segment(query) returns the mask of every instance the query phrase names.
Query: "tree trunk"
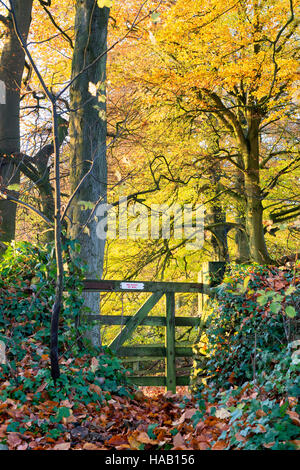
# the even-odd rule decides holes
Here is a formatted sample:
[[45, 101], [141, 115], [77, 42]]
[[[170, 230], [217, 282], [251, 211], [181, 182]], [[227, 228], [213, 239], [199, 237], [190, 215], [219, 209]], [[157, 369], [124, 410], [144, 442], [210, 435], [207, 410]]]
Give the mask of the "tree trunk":
[[261, 199], [261, 193], [259, 185], [257, 182], [257, 176], [249, 171], [245, 176], [245, 190], [247, 195], [246, 218], [246, 229], [248, 234], [249, 240], [250, 255], [252, 260], [261, 264], [271, 264], [271, 258], [269, 257], [265, 242], [263, 224], [263, 209]]
[[[213, 228], [212, 232], [212, 236], [211, 243], [213, 247], [214, 251], [214, 261], [229, 261], [228, 243], [227, 236], [226, 218], [226, 214], [223, 209], [221, 200], [218, 198], [209, 204], [208, 210], [208, 214], [206, 218], [208, 224], [220, 224]], [[220, 178], [220, 167], [218, 161], [210, 170], [211, 175], [210, 178], [212, 186], [216, 188], [215, 191], [216, 197], [220, 192], [219, 184]]]
[[[46, 173], [39, 183], [38, 187], [40, 199], [41, 199], [42, 212], [49, 220], [53, 221], [55, 212], [55, 203], [53, 194], [52, 187], [49, 176], [49, 171], [47, 168]], [[54, 230], [42, 221], [40, 224], [40, 228], [39, 232], [38, 237], [39, 242], [44, 243], [48, 243], [53, 241], [54, 237]]]
[[[236, 255], [235, 260], [238, 263], [244, 263], [250, 261], [250, 254], [249, 241], [247, 235], [243, 229], [237, 229], [235, 233], [235, 251]], [[242, 171], [237, 170], [234, 177], [235, 182], [234, 186], [235, 188], [235, 192], [241, 196], [245, 195], [245, 181], [244, 176]], [[239, 224], [246, 226], [245, 212], [245, 203], [238, 201], [235, 209], [236, 211], [235, 219], [234, 221]]]
[[[20, 100], [20, 92], [25, 60], [25, 54], [14, 31], [11, 19], [8, 16], [7, 33], [0, 60], [0, 80], [4, 82], [6, 91], [6, 97], [5, 104], [0, 104], [0, 154], [4, 156], [0, 157], [0, 172], [4, 189], [7, 185], [19, 183], [20, 177], [20, 173], [17, 166], [10, 160], [6, 161], [5, 156], [16, 152], [20, 152], [20, 127], [19, 122]], [[0, 211], [3, 219], [0, 232], [0, 241], [10, 242], [15, 236], [16, 213], [17, 205], [11, 202], [4, 200], [0, 200]], [[17, 20], [21, 34], [26, 42], [31, 21], [32, 0], [14, 0]], [[18, 194], [12, 192], [15, 197]]]
[[[70, 101], [71, 112], [69, 125], [70, 135], [70, 169], [71, 189], [72, 193], [81, 181], [82, 182], [74, 197], [70, 212], [69, 231], [71, 238], [79, 241], [81, 245], [80, 257], [87, 266], [86, 277], [101, 279], [103, 267], [105, 241], [98, 238], [96, 232], [97, 220], [94, 213], [89, 221], [91, 210], [79, 203], [83, 201], [94, 204], [98, 201], [106, 202], [107, 180], [106, 143], [107, 124], [104, 115], [106, 108], [103, 98], [101, 102], [89, 93], [89, 83], [97, 84], [101, 82], [101, 95], [105, 97], [106, 60], [107, 36], [107, 27], [109, 12], [108, 8], [99, 8], [94, 0], [77, 0], [76, 7], [75, 29], [76, 33], [72, 66], [72, 80], [86, 67], [90, 66], [73, 83], [70, 90]], [[85, 307], [89, 307], [91, 315], [99, 315], [100, 297], [97, 293], [86, 293], [85, 298]], [[99, 323], [88, 334], [93, 346], [101, 346]], [[94, 60], [102, 54], [101, 60]], [[99, 106], [100, 111], [94, 107]]]
[[265, 243], [263, 223], [263, 216], [262, 195], [260, 186], [259, 161], [259, 130], [260, 120], [257, 112], [253, 107], [250, 111], [250, 119], [248, 135], [248, 153], [244, 156], [245, 166], [245, 186], [246, 208], [246, 213], [245, 217], [246, 221], [246, 228], [249, 240], [250, 255], [252, 260], [260, 264], [270, 264], [271, 260]]

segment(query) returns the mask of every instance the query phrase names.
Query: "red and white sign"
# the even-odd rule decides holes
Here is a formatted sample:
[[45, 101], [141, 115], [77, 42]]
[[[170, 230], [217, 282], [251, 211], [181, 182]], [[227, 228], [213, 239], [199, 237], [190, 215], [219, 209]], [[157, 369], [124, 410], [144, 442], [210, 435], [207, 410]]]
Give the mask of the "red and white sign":
[[144, 288], [144, 283], [130, 282], [121, 282], [121, 289], [132, 290], [143, 290]]

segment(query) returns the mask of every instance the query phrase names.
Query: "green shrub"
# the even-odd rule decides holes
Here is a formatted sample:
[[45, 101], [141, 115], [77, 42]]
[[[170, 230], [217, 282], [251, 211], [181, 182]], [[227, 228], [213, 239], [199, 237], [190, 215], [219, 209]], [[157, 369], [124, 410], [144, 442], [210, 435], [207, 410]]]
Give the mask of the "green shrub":
[[199, 408], [195, 424], [204, 417], [208, 403], [212, 404], [214, 410], [220, 407], [228, 413], [228, 430], [224, 431], [219, 438], [227, 444], [227, 449], [258, 450], [293, 450], [299, 446], [299, 418], [300, 406], [298, 402], [300, 391], [299, 365], [300, 361], [300, 342], [297, 338], [296, 312], [299, 301], [299, 268], [289, 269], [252, 265], [252, 266], [232, 266], [222, 285], [215, 289], [217, 297], [212, 301], [210, 315], [208, 320], [205, 369], [200, 372], [207, 377], [207, 383], [199, 383], [195, 392], [198, 398]]
[[[49, 344], [50, 336], [51, 311], [54, 300], [55, 292], [56, 269], [53, 245], [43, 246], [35, 246], [27, 242], [10, 244], [0, 262], [0, 334], [8, 344], [10, 353], [13, 354], [20, 350], [20, 342], [33, 334], [33, 339], [41, 341], [44, 345]], [[66, 341], [75, 339], [75, 330], [74, 326], [82, 305], [81, 297], [83, 272], [73, 263], [67, 263], [69, 244], [64, 246], [65, 268], [65, 289], [63, 309], [61, 315], [59, 337], [60, 349], [64, 352]]]
[[211, 306], [211, 313], [208, 318], [206, 335], [208, 339], [206, 350], [206, 375], [212, 377], [215, 384], [219, 387], [228, 388], [233, 384], [240, 385], [257, 377], [263, 371], [274, 368], [278, 354], [285, 350], [289, 342], [293, 339], [293, 321], [287, 315], [285, 310], [300, 294], [299, 275], [292, 270], [254, 265], [248, 266], [239, 266], [233, 265], [223, 284], [216, 288], [216, 296]]
[[[127, 375], [119, 360], [106, 348], [92, 351], [89, 344], [84, 338], [87, 325], [79, 326], [77, 319], [82, 309], [82, 280], [84, 276], [79, 259], [70, 261], [69, 248], [79, 250], [75, 242], [67, 242], [64, 246], [64, 281], [65, 289], [63, 306], [59, 326], [59, 349], [61, 376], [55, 388], [51, 378], [49, 354], [51, 314], [55, 292], [56, 269], [53, 246], [34, 246], [26, 241], [9, 246], [0, 264], [0, 340], [6, 344], [7, 364], [0, 366], [0, 399], [4, 401], [9, 398], [25, 403], [29, 396], [33, 405], [44, 399], [61, 400], [72, 397], [84, 403], [103, 400], [107, 392], [122, 394], [129, 393], [123, 388], [127, 383]], [[100, 397], [98, 389], [89, 385], [100, 386], [102, 392]]]

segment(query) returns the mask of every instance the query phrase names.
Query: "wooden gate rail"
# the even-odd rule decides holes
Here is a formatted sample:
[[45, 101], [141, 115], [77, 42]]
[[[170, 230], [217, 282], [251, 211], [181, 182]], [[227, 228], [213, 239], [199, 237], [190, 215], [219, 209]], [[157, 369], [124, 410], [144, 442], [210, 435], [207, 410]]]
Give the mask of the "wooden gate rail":
[[[152, 294], [133, 316], [111, 315], [88, 315], [87, 318], [92, 321], [97, 321], [103, 325], [121, 325], [125, 326], [108, 346], [120, 357], [135, 357], [141, 360], [157, 358], [165, 358], [165, 377], [149, 376], [131, 376], [131, 381], [137, 385], [159, 385], [166, 386], [167, 390], [176, 391], [176, 385], [189, 385], [189, 376], [177, 377], [175, 361], [176, 357], [189, 357], [193, 356], [192, 347], [183, 347], [175, 344], [175, 326], [201, 326], [201, 319], [194, 317], [175, 317], [175, 293], [194, 293], [198, 294], [207, 291], [202, 283], [136, 281], [98, 280], [84, 280], [84, 292], [151, 292]], [[161, 326], [166, 326], [165, 345], [145, 345], [123, 346], [124, 342], [130, 338], [134, 330], [140, 325]], [[155, 316], [148, 318], [148, 314], [164, 295], [166, 296], [166, 317]]]
[[167, 293], [165, 292], [184, 293], [201, 293], [205, 287], [209, 287], [209, 285], [206, 286], [202, 283], [169, 282], [143, 281], [131, 281], [109, 280], [83, 280], [84, 287], [84, 291], [89, 292], [153, 292], [160, 292]]

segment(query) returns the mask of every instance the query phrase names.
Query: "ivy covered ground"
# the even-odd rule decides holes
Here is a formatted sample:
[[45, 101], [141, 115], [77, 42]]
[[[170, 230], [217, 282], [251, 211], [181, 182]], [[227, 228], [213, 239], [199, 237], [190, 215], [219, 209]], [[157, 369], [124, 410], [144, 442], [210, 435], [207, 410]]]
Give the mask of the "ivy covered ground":
[[209, 309], [205, 332], [195, 350], [196, 357], [191, 390], [179, 387], [175, 395], [157, 388], [136, 389], [128, 384], [129, 373], [107, 349], [92, 353], [84, 342], [82, 327], [76, 322], [81, 306], [80, 296], [82, 275], [74, 264], [68, 263], [68, 245], [65, 249], [68, 294], [64, 302], [64, 311], [61, 317], [59, 341], [61, 376], [55, 386], [50, 375], [49, 346], [50, 319], [54, 293], [55, 266], [51, 250], [22, 243], [10, 247], [1, 263], [0, 288], [0, 339], [6, 346], [6, 363], [0, 366], [0, 445], [11, 450], [69, 449], [164, 450], [295, 450], [300, 449], [299, 384], [300, 343], [297, 336], [299, 304], [300, 268], [294, 265], [288, 267], [232, 266], [222, 285], [216, 288], [216, 297]]

